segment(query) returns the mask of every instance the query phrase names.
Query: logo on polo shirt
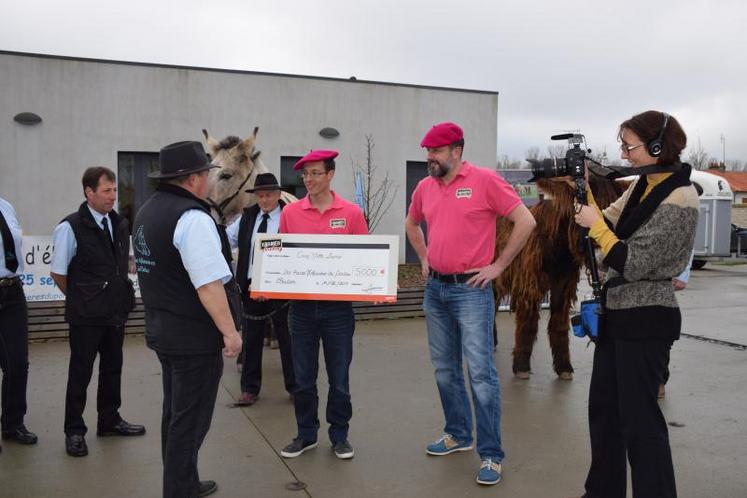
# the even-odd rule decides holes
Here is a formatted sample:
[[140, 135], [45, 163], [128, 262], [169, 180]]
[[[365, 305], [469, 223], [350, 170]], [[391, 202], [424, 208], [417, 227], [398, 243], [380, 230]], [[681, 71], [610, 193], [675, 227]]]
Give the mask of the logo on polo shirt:
[[330, 219], [329, 226], [330, 228], [334, 229], [338, 229], [345, 228], [346, 226], [346, 219], [344, 218], [340, 218], [336, 219]]
[[460, 188], [456, 190], [456, 197], [457, 199], [466, 198], [471, 198], [472, 196], [472, 189], [470, 188]]

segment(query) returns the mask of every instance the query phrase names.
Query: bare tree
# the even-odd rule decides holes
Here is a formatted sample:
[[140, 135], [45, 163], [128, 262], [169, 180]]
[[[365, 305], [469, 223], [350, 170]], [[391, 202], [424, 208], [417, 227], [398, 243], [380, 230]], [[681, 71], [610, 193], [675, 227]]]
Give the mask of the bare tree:
[[383, 175], [377, 174], [378, 168], [374, 161], [373, 152], [375, 145], [372, 135], [368, 134], [365, 138], [366, 154], [365, 164], [361, 166], [353, 161], [352, 165], [354, 182], [356, 182], [356, 176], [360, 175], [362, 181], [360, 187], [354, 183], [357, 197], [362, 196], [362, 210], [370, 232], [373, 233], [384, 215], [390, 208], [396, 196], [399, 187], [389, 176], [389, 172], [385, 171]]
[[547, 145], [548, 156], [552, 158], [561, 158], [565, 157], [567, 147], [563, 145]]
[[698, 139], [697, 146], [690, 150], [686, 160], [694, 169], [698, 170], [702, 170], [706, 169], [709, 165], [709, 159], [708, 154], [703, 147], [699, 137]]
[[522, 166], [522, 161], [511, 158], [508, 155], [504, 154], [498, 157], [497, 164], [497, 169], [501, 170], [508, 169], [520, 169]]
[[536, 147], [530, 147], [525, 153], [525, 159], [529, 159], [536, 160], [540, 159], [540, 151], [539, 147], [534, 146]]
[[744, 162], [741, 160], [733, 159], [731, 160], [727, 160], [726, 163], [726, 171], [744, 171]]

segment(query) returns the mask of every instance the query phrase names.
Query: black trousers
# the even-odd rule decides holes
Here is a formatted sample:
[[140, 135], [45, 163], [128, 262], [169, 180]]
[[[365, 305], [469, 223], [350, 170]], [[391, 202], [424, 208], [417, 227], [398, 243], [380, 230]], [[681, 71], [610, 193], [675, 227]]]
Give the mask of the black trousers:
[[71, 324], [69, 344], [71, 352], [67, 385], [64, 429], [66, 435], [80, 434], [85, 435], [87, 431], [83, 418], [87, 397], [87, 389], [91, 379], [94, 364], [97, 354], [99, 355], [99, 372], [97, 398], [98, 428], [105, 428], [118, 423], [121, 419], [119, 412], [121, 404], [121, 374], [123, 359], [124, 326], [84, 326]]
[[20, 280], [8, 287], [0, 287], [0, 366], [3, 372], [1, 401], [2, 411], [0, 418], [0, 425], [3, 432], [9, 432], [22, 427], [27, 408], [26, 401], [26, 396], [28, 373], [28, 344], [27, 307], [24, 293]]
[[626, 455], [631, 467], [633, 497], [638, 498], [673, 498], [677, 496], [667, 425], [657, 401], [658, 388], [667, 365], [670, 342], [657, 340], [627, 340], [607, 339], [598, 341], [595, 351], [589, 398], [589, 419], [592, 460], [585, 486], [587, 498], [626, 498]]
[[[244, 304], [247, 315], [256, 316], [264, 316], [277, 309], [271, 318], [275, 335], [279, 345], [285, 388], [288, 393], [293, 393], [295, 386], [295, 381], [289, 331], [288, 330], [288, 307], [276, 301], [263, 301], [250, 300]], [[262, 373], [263, 342], [266, 319], [258, 320], [244, 319], [243, 365], [240, 382], [242, 392], [247, 392], [258, 395], [261, 389]]]
[[163, 480], [163, 498], [197, 498], [199, 483], [199, 476], [197, 468], [198, 452], [210, 427], [223, 367], [223, 361], [221, 350], [214, 353], [202, 355], [174, 355], [158, 353], [158, 357], [161, 363], [164, 395], [162, 419], [162, 456], [164, 469]]

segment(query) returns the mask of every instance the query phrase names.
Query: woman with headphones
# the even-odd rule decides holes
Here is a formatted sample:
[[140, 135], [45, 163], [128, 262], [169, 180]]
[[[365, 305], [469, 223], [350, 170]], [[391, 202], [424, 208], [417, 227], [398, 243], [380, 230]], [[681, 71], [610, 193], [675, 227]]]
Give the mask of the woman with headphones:
[[677, 119], [662, 112], [648, 110], [621, 123], [618, 135], [622, 156], [640, 175], [619, 199], [602, 212], [596, 206], [589, 192], [590, 206], [577, 206], [576, 223], [590, 229], [589, 234], [599, 247], [607, 267], [607, 280], [603, 289], [603, 311], [600, 334], [595, 349], [589, 397], [589, 419], [592, 459], [585, 486], [585, 498], [625, 498], [627, 484], [626, 457], [630, 464], [634, 497], [676, 497], [676, 486], [666, 422], [657, 403], [657, 393], [667, 366], [669, 346], [680, 336], [681, 316], [671, 282], [688, 264], [694, 240], [698, 217], [698, 196], [689, 179], [691, 167], [680, 162], [680, 154], [686, 145], [686, 136]]

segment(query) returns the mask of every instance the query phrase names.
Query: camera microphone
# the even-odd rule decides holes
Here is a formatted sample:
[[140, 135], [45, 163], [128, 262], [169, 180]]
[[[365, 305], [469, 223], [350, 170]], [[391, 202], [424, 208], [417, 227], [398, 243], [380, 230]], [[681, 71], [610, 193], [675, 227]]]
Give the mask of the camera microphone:
[[574, 137], [576, 135], [573, 133], [568, 133], [564, 134], [560, 134], [551, 136], [551, 140], [568, 140]]

